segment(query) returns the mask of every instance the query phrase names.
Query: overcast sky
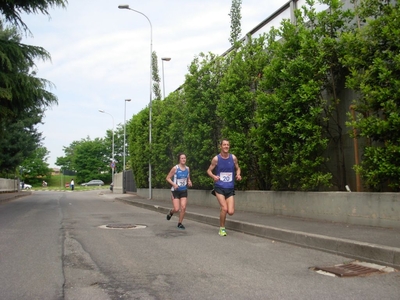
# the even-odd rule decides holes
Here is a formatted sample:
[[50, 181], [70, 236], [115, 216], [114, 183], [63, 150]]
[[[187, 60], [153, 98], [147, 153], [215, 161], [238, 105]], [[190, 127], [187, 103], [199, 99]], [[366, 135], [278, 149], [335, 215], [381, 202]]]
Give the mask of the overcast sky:
[[[164, 62], [165, 95], [175, 90], [183, 83], [189, 65], [200, 52], [221, 54], [230, 48], [230, 16], [231, 0], [151, 0], [145, 1], [119, 0], [70, 0], [66, 9], [57, 8], [50, 11], [51, 18], [40, 15], [24, 15], [23, 19], [33, 34], [23, 39], [24, 43], [43, 47], [51, 54], [52, 62], [37, 62], [38, 76], [52, 82], [56, 87], [51, 91], [58, 97], [59, 103], [46, 111], [45, 124], [38, 127], [45, 138], [44, 145], [50, 153], [48, 161], [50, 167], [55, 167], [56, 158], [64, 156], [63, 147], [88, 136], [92, 139], [105, 136], [106, 130], [116, 126], [124, 121], [125, 99], [133, 99], [126, 104], [126, 120], [148, 106], [150, 97], [150, 24], [144, 16], [133, 11], [117, 8], [121, 4], [127, 4], [132, 8], [146, 15], [152, 23], [152, 49], [156, 52], [159, 59], [158, 66], [162, 80], [162, 57], [170, 57], [172, 61]], [[241, 21], [242, 35], [246, 34], [287, 2], [287, 0], [242, 0]], [[104, 110], [113, 116], [101, 113], [99, 109]]]

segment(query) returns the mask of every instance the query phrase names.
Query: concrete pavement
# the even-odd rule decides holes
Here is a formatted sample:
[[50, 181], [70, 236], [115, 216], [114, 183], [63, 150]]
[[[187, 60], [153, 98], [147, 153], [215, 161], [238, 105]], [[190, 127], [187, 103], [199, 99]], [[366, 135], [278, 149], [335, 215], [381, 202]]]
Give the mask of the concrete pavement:
[[[340, 223], [317, 221], [310, 219], [297, 218], [240, 211], [235, 211], [235, 215], [227, 217], [226, 227], [229, 239], [229, 231], [231, 230], [266, 238], [276, 241], [288, 243], [303, 247], [324, 251], [353, 259], [389, 266], [400, 269], [400, 233], [397, 229], [355, 225]], [[155, 211], [160, 213], [163, 219], [172, 207], [171, 199], [159, 200], [150, 200], [141, 198], [134, 194], [113, 194], [108, 189], [100, 192], [105, 196], [135, 206]], [[219, 209], [190, 205], [190, 195], [185, 218], [191, 220], [211, 225], [216, 227], [215, 234], [218, 234], [219, 220]], [[0, 193], [0, 203], [31, 194], [30, 190], [16, 193]], [[176, 222], [178, 217], [174, 216], [169, 222]], [[186, 231], [191, 229], [186, 224]]]

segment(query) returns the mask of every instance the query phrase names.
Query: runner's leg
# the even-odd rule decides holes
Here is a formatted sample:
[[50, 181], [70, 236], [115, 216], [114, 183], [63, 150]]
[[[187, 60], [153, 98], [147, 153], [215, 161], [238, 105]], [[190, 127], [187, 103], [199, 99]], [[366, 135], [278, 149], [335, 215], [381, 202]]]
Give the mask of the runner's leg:
[[220, 205], [220, 227], [225, 227], [225, 225], [226, 215], [228, 211], [228, 207], [226, 199], [225, 201], [225, 196], [222, 194], [216, 193], [216, 196], [218, 201]]
[[187, 198], [185, 197], [184, 197], [180, 199], [180, 208], [179, 223], [182, 223], [183, 220], [185, 215], [187, 202]]
[[180, 208], [180, 199], [178, 198], [176, 198], [172, 200], [173, 204], [173, 210], [170, 212], [174, 213], [179, 212]]
[[235, 210], [234, 199], [233, 195], [232, 197], [231, 195], [230, 197], [226, 199], [227, 207], [227, 212], [229, 215], [233, 215]]

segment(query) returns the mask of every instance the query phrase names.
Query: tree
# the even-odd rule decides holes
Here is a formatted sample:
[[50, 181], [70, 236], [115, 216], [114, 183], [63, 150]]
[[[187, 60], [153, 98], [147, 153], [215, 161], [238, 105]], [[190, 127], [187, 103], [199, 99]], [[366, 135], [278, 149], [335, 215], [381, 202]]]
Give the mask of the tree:
[[96, 138], [92, 140], [88, 138], [84, 140], [81, 140], [79, 144], [75, 148], [75, 154], [74, 165], [76, 169], [77, 173], [77, 182], [85, 182], [89, 181], [93, 179], [99, 179], [111, 183], [111, 178], [110, 157], [110, 153], [107, 149], [107, 147], [104, 140], [100, 138]]
[[[0, 23], [0, 145], [0, 169], [10, 172], [18, 166], [26, 156], [30, 155], [39, 144], [42, 135], [35, 130], [35, 125], [41, 122], [45, 108], [58, 102], [56, 96], [47, 90], [53, 86], [50, 82], [44, 79], [36, 77], [35, 64], [36, 59], [46, 60], [50, 59], [50, 55], [44, 48], [20, 44], [21, 38], [17, 29], [21, 29], [26, 32], [30, 31], [20, 17], [20, 12], [48, 14], [48, 8], [52, 6], [64, 6], [67, 1], [55, 0], [39, 0], [33, 1], [18, 0], [14, 1], [4, 1], [0, 3], [0, 9], [3, 19]], [[11, 23], [14, 27], [5, 28], [5, 22]]]
[[68, 1], [66, 0], [16, 0], [12, 1], [4, 1], [0, 2], [0, 11], [6, 21], [9, 22], [15, 26], [21, 28], [25, 31], [30, 31], [24, 22], [23, 22], [20, 14], [23, 12], [29, 14], [35, 14], [40, 13], [45, 15], [49, 15], [48, 9], [51, 7], [61, 7], [65, 8]]
[[41, 135], [34, 126], [41, 120], [42, 112], [40, 109], [32, 109], [20, 115], [19, 119], [11, 121], [4, 118], [0, 118], [0, 131], [3, 133], [0, 137], [0, 169], [3, 175], [12, 174], [16, 169], [27, 157], [31, 155], [40, 144], [41, 139]]
[[79, 141], [73, 141], [68, 147], [64, 147], [65, 157], [57, 157], [56, 165], [60, 166], [64, 171], [66, 170], [75, 171], [77, 175], [77, 182], [86, 182], [96, 178], [107, 182], [111, 182], [111, 170], [110, 166], [111, 158], [111, 145], [108, 149], [106, 139], [96, 138], [92, 140], [88, 137]]
[[348, 69], [339, 61], [344, 54], [344, 45], [340, 42], [343, 33], [352, 30], [352, 26], [354, 17], [354, 13], [348, 9], [344, 9], [343, 1], [335, 0], [320, 0], [319, 3], [328, 5], [329, 9], [316, 13], [310, 1], [310, 8], [302, 7], [303, 15], [300, 17], [302, 22], [306, 24], [311, 33], [312, 43], [315, 47], [314, 55], [319, 55], [313, 59], [318, 59], [316, 78], [322, 82], [320, 93], [320, 97], [324, 99], [321, 103], [323, 110], [322, 117], [324, 132], [323, 136], [329, 140], [329, 149], [333, 154], [329, 156], [329, 170], [333, 178], [332, 182], [339, 190], [346, 191], [345, 187], [348, 182], [347, 174], [347, 170], [351, 169], [351, 165], [346, 164], [345, 153], [346, 143], [345, 136], [347, 133], [345, 123], [345, 118], [343, 111], [348, 111], [348, 103], [342, 100], [343, 94], [345, 77], [348, 73]]
[[51, 170], [47, 162], [48, 157], [49, 153], [46, 147], [40, 146], [28, 157], [24, 160], [20, 167], [20, 170], [23, 170], [22, 178], [32, 184], [39, 183], [44, 180], [48, 181], [51, 176]]
[[158, 60], [157, 55], [155, 51], [153, 51], [152, 54], [152, 77], [153, 87], [154, 99], [156, 100], [160, 100], [162, 99], [161, 94], [160, 83], [160, 79], [158, 67]]
[[[46, 50], [41, 47], [31, 46], [20, 43], [21, 38], [16, 28], [5, 28], [0, 20], [0, 68], [1, 72], [0, 79], [0, 118], [17, 118], [19, 113], [27, 108], [40, 107], [42, 108], [57, 103], [57, 99], [55, 95], [46, 90], [53, 87], [51, 83], [45, 79], [37, 78], [35, 70], [36, 66], [34, 62], [37, 58], [44, 61], [50, 59], [50, 55]], [[46, 6], [41, 1], [37, 1], [38, 8], [23, 1], [19, 1], [21, 6], [17, 11], [12, 5], [3, 7], [0, 3], [0, 11], [5, 10], [4, 14], [6, 19], [12, 21], [13, 15], [16, 19], [13, 21], [25, 27], [19, 16], [19, 10], [25, 10], [28, 12], [34, 12], [38, 9], [46, 12]]]
[[[68, 146], [64, 146], [63, 149], [65, 156], [63, 157], [57, 157], [55, 164], [55, 165], [60, 166], [62, 170], [76, 171], [75, 161], [76, 155], [75, 157], [76, 152], [76, 148], [80, 143], [80, 141], [74, 141]], [[89, 135], [86, 139], [90, 139]]]
[[[263, 68], [267, 65], [268, 59], [267, 53], [264, 48], [265, 41], [263, 37], [256, 39], [249, 37], [246, 43], [237, 48], [237, 51], [232, 51], [227, 59], [229, 63], [220, 83], [221, 96], [217, 106], [217, 113], [222, 122], [221, 134], [224, 138], [228, 138], [231, 143], [231, 150], [239, 159], [242, 172], [242, 180], [236, 184], [238, 189], [245, 187], [256, 189], [263, 189], [268, 188], [266, 184], [259, 165], [259, 156], [254, 146], [256, 140], [255, 131], [256, 126], [255, 117], [257, 109], [257, 101], [258, 86]], [[254, 149], [249, 152], [248, 149]]]
[[[166, 188], [170, 185], [166, 182], [165, 178], [171, 166], [177, 163], [176, 157], [179, 152], [185, 152], [186, 150], [184, 136], [185, 138], [186, 128], [185, 114], [186, 108], [185, 99], [182, 93], [171, 93], [167, 98], [162, 101], [158, 101], [155, 103], [154, 110], [156, 113], [153, 119], [153, 131], [152, 154], [153, 180], [152, 182], [154, 187], [162, 187]], [[191, 163], [191, 158], [187, 161]]]
[[365, 21], [362, 27], [354, 32], [347, 33], [342, 40], [346, 48], [346, 54], [343, 58], [343, 62], [351, 70], [346, 81], [346, 86], [356, 91], [357, 95], [353, 102], [353, 106], [357, 114], [355, 119], [347, 124], [357, 131], [356, 137], [368, 140], [363, 155], [363, 160], [360, 166], [356, 166], [356, 171], [360, 173], [367, 187], [374, 191], [382, 191], [388, 187], [395, 191], [400, 191], [400, 71], [400, 43], [398, 37], [400, 33], [400, 8], [398, 4], [389, 1], [365, 0], [360, 3], [357, 12], [360, 19]]
[[238, 40], [239, 40], [241, 33], [241, 5], [242, 1], [240, 0], [232, 0], [231, 10], [229, 15], [231, 19], [231, 31], [229, 41], [233, 47]]
[[145, 188], [149, 186], [148, 177], [148, 168], [150, 159], [149, 142], [149, 125], [149, 109], [147, 108], [138, 113], [137, 115], [134, 115], [127, 125], [128, 137], [129, 152], [130, 158], [130, 164], [131, 164], [137, 186]]
[[184, 117], [183, 132], [188, 160], [190, 160], [191, 174], [193, 178], [193, 183], [196, 188], [212, 188], [212, 182], [205, 172], [209, 166], [211, 159], [219, 150], [219, 143], [221, 136], [222, 119], [217, 115], [217, 108], [220, 98], [220, 90], [219, 85], [226, 68], [224, 57], [219, 57], [211, 53], [206, 54], [202, 53], [193, 60], [189, 67], [189, 74], [187, 74], [185, 79], [183, 96], [185, 100], [185, 104], [182, 108], [184, 112]]
[[[248, 38], [244, 44], [236, 42], [233, 51], [223, 57], [202, 53], [191, 62], [184, 84], [163, 101], [155, 101], [153, 113], [153, 141], [151, 150], [148, 143], [149, 107], [143, 110], [133, 117], [129, 124], [129, 147], [130, 161], [138, 186], [142, 188], [148, 187], [148, 165], [150, 160], [153, 168], [152, 183], [155, 188], [166, 187], [165, 177], [178, 152], [183, 151], [187, 154], [195, 189], [211, 189], [212, 182], [205, 172], [212, 158], [218, 151], [218, 140], [227, 137], [232, 141], [232, 152], [236, 154], [241, 162], [243, 180], [237, 187], [241, 189], [306, 190], [324, 190], [334, 185], [339, 190], [343, 190], [346, 166], [344, 156], [347, 143], [343, 110], [348, 110], [348, 102], [341, 100], [343, 93], [353, 93], [343, 85], [357, 91], [354, 103], [358, 115], [356, 119], [348, 123], [350, 129], [356, 128], [358, 136], [370, 142], [364, 150], [362, 166], [357, 171], [361, 173], [369, 186], [375, 190], [383, 190], [389, 186], [394, 190], [398, 190], [400, 157], [399, 144], [399, 57], [398, 34], [400, 29], [397, 5], [388, 6], [387, 1], [363, 0], [358, 15], [364, 26], [353, 33], [354, 15], [338, 0], [306, 0], [306, 5], [295, 11], [296, 23], [284, 19], [278, 29], [273, 28], [267, 35], [256, 39]], [[329, 5], [329, 9], [318, 12], [313, 8], [316, 2]]]
[[[123, 158], [124, 150], [123, 146], [124, 134], [124, 128], [123, 124], [118, 124], [117, 127], [114, 132], [114, 149], [116, 165], [115, 172], [122, 172], [123, 168]], [[111, 154], [112, 152], [112, 130], [107, 130], [106, 136], [104, 139], [107, 145], [107, 147], [110, 151]], [[127, 132], [127, 137], [129, 136], [129, 132]]]
[[[337, 103], [337, 83], [340, 70], [337, 57], [338, 53], [334, 46], [337, 38], [336, 34], [341, 30], [347, 15], [342, 15], [341, 6], [338, 0], [322, 1], [318, 2], [331, 4], [331, 9], [327, 12], [316, 13], [313, 7], [315, 1], [307, 0], [308, 7], [304, 6], [302, 11], [296, 11], [296, 24], [292, 24], [289, 20], [284, 20], [278, 30], [271, 30], [268, 40], [268, 51], [271, 59], [264, 69], [260, 85], [263, 92], [258, 95], [258, 109], [257, 113], [259, 126], [257, 130], [258, 144], [262, 154], [260, 162], [268, 171], [270, 184], [274, 190], [316, 190], [331, 186], [332, 173], [325, 167], [327, 160], [324, 156], [329, 140], [326, 133], [324, 111], [330, 111], [329, 104], [324, 94], [333, 98], [331, 103]], [[278, 35], [282, 40], [277, 40]]]

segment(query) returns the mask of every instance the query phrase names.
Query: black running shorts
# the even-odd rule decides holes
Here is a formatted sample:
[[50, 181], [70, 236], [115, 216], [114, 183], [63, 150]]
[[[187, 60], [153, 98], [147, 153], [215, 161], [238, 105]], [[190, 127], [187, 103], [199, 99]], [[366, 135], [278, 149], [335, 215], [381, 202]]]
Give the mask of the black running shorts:
[[225, 198], [228, 198], [235, 195], [235, 193], [234, 189], [225, 189], [217, 187], [214, 187], [214, 190], [216, 193], [224, 195]]
[[187, 194], [187, 190], [182, 190], [184, 191], [172, 191], [173, 199], [176, 199], [187, 198], [188, 192]]

